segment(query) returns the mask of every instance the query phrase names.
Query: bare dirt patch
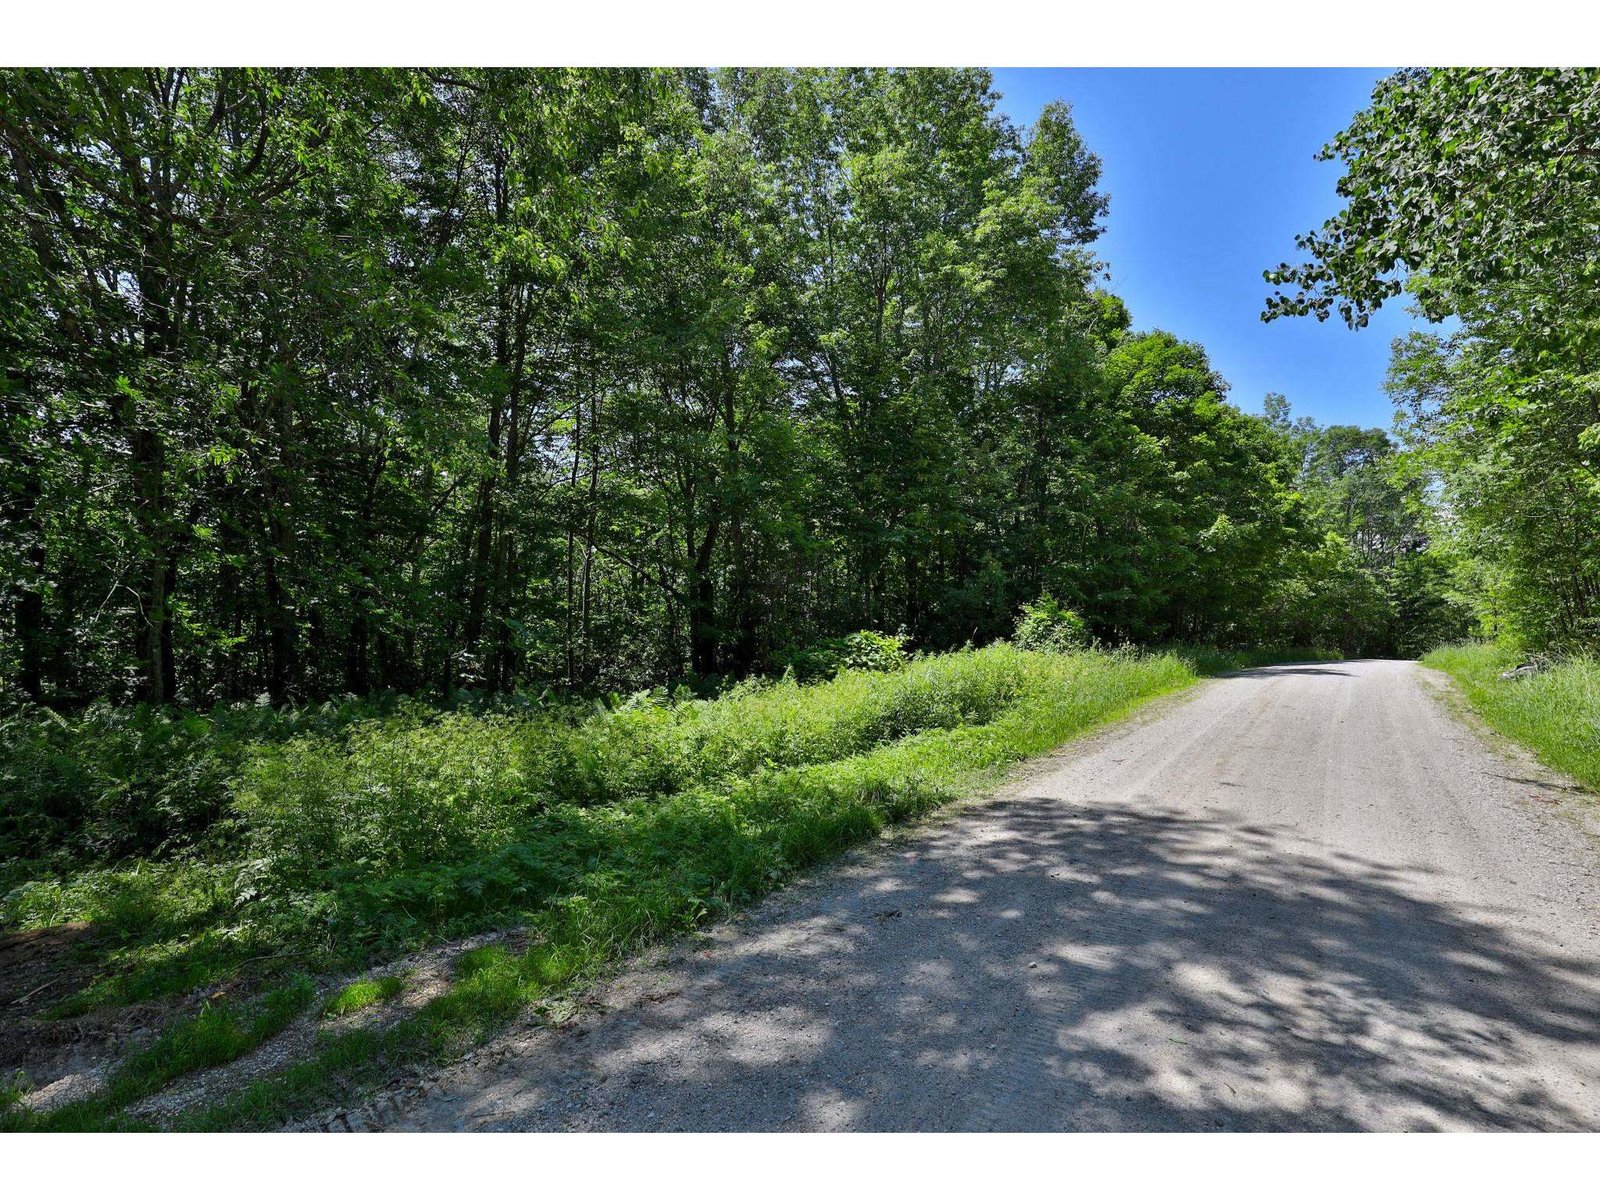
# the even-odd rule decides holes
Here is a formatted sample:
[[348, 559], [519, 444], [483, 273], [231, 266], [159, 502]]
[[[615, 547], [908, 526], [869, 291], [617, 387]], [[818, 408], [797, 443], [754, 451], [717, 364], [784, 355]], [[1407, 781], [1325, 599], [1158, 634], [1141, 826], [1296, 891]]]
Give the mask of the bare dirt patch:
[[67, 1019], [48, 1019], [43, 1015], [52, 1005], [88, 984], [97, 970], [91, 956], [95, 933], [88, 923], [78, 922], [0, 936], [0, 1082], [20, 1081], [30, 1090], [26, 1101], [32, 1106], [50, 1106], [83, 1096], [100, 1085], [111, 1063], [154, 1036], [150, 1029], [164, 1017], [157, 1005], [140, 1005], [113, 1011], [94, 1012]]
[[[356, 1029], [383, 1031], [411, 1015], [448, 989], [453, 979], [453, 964], [461, 953], [491, 945], [501, 945], [514, 954], [526, 949], [527, 935], [520, 930], [490, 932], [423, 951], [351, 976], [321, 981], [316, 1003], [300, 1018], [252, 1052], [232, 1062], [182, 1077], [164, 1090], [129, 1107], [128, 1113], [135, 1118], [163, 1123], [188, 1110], [209, 1106], [255, 1081], [311, 1057], [321, 1036]], [[390, 999], [339, 1017], [323, 1017], [322, 1004], [350, 983], [395, 975], [404, 980], [402, 990]]]

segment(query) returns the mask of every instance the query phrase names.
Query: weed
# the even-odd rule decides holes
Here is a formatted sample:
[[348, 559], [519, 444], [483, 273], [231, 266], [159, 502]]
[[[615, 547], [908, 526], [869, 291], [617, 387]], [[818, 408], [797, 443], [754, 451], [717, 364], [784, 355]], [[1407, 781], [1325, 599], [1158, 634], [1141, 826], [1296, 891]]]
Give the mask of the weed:
[[297, 975], [290, 983], [267, 993], [250, 1005], [207, 1004], [196, 1014], [174, 1022], [150, 1045], [129, 1056], [110, 1077], [104, 1090], [94, 1096], [40, 1114], [14, 1108], [0, 1117], [0, 1130], [53, 1131], [117, 1127], [121, 1110], [158, 1091], [183, 1074], [235, 1060], [277, 1034], [305, 1010], [314, 996], [314, 985], [309, 976]]

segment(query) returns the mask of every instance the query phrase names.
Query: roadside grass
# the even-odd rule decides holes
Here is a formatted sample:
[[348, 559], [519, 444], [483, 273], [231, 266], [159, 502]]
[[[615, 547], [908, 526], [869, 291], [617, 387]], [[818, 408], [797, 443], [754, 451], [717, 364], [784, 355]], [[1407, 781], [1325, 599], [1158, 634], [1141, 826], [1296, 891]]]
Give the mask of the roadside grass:
[[[569, 723], [544, 714], [419, 717], [415, 710], [261, 746], [235, 780], [231, 856], [215, 862], [142, 863], [30, 882], [0, 899], [5, 925], [95, 920], [117, 941], [106, 960], [110, 973], [57, 1008], [63, 1013], [211, 983], [254, 965], [263, 986], [282, 959], [305, 971], [358, 969], [415, 948], [517, 923], [529, 932], [525, 953], [494, 945], [457, 956], [451, 988], [384, 1030], [321, 1030], [312, 1058], [257, 1081], [213, 1109], [183, 1116], [179, 1129], [268, 1128], [382, 1082], [397, 1066], [445, 1062], [535, 1007], [652, 943], [682, 935], [759, 898], [806, 868], [980, 786], [1000, 771], [1212, 672], [1327, 655], [1205, 651], [1049, 653], [1001, 645], [917, 659], [897, 672], [846, 671], [827, 683], [745, 683], [712, 700], [642, 696]], [[48, 1113], [12, 1112], [0, 1129], [128, 1128], [121, 1110], [186, 1071], [227, 1061], [269, 1037], [272, 1021], [220, 1007], [176, 1025], [161, 1039], [163, 1068], [143, 1055], [125, 1064], [101, 1096]], [[324, 1002], [324, 1014], [351, 1012], [391, 996], [399, 981], [376, 979], [350, 985]]]
[[1592, 657], [1575, 657], [1556, 663], [1547, 670], [1526, 678], [1501, 681], [1499, 674], [1518, 664], [1524, 656], [1514, 648], [1494, 643], [1462, 643], [1437, 649], [1422, 659], [1424, 665], [1444, 671], [1455, 681], [1471, 705], [1492, 729], [1530, 748], [1543, 763], [1576, 779], [1591, 790], [1600, 791], [1600, 661]]
[[50, 1015], [62, 1017], [191, 991], [246, 972], [267, 978], [288, 959], [315, 971], [348, 971], [443, 940], [470, 935], [567, 895], [589, 895], [595, 869], [628, 872], [663, 853], [649, 839], [670, 838], [752, 780], [846, 759], [919, 734], [982, 726], [1033, 693], [1059, 688], [1097, 689], [1114, 677], [1188, 670], [1171, 657], [1027, 652], [999, 646], [921, 658], [896, 672], [846, 671], [827, 683], [746, 683], [711, 701], [642, 696], [573, 721], [560, 714], [423, 714], [415, 705], [328, 731], [265, 741], [247, 755], [232, 782], [233, 806], [204, 846], [172, 861], [141, 859], [109, 865], [44, 866], [0, 895], [0, 929], [35, 929], [77, 920], [91, 923], [102, 970], [89, 986], [57, 1003]]
[[325, 1039], [315, 1057], [248, 1087], [219, 1106], [184, 1118], [177, 1128], [196, 1130], [270, 1128], [389, 1077], [396, 1061], [416, 1065], [448, 1060], [485, 1039], [530, 1005], [538, 1005], [653, 941], [694, 930], [706, 920], [754, 900], [801, 871], [898, 822], [954, 799], [998, 767], [1046, 750], [1149, 699], [1193, 681], [1194, 675], [1174, 656], [1074, 655], [1055, 665], [1053, 687], [1036, 688], [995, 720], [979, 726], [928, 730], [847, 759], [757, 775], [721, 795], [675, 796], [649, 813], [636, 812], [632, 843], [620, 856], [633, 870], [601, 870], [588, 877], [588, 887], [536, 921], [536, 942], [524, 955], [489, 946], [460, 955], [455, 965], [457, 983], [411, 1018], [380, 1034], [357, 1031]]
[[[25, 1073], [19, 1071], [9, 1079], [0, 1079], [0, 1121], [3, 1121], [6, 1110], [19, 1103], [30, 1088]], [[5, 1127], [0, 1124], [0, 1130]]]

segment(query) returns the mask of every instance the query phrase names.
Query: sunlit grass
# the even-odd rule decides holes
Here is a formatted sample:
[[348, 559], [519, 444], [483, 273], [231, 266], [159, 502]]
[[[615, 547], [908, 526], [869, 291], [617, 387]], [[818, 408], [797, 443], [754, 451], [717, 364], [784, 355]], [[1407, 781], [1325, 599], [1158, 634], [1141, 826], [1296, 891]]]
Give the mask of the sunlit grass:
[[1600, 792], [1600, 660], [1583, 656], [1562, 661], [1535, 675], [1506, 681], [1497, 676], [1523, 659], [1514, 649], [1496, 644], [1467, 643], [1440, 648], [1423, 659], [1423, 663], [1451, 675], [1474, 708], [1493, 729], [1529, 747], [1543, 763], [1570, 776], [1592, 789]]
[[322, 1015], [326, 1018], [342, 1017], [390, 1000], [404, 989], [404, 981], [400, 976], [386, 975], [350, 983], [328, 998], [322, 1008]]

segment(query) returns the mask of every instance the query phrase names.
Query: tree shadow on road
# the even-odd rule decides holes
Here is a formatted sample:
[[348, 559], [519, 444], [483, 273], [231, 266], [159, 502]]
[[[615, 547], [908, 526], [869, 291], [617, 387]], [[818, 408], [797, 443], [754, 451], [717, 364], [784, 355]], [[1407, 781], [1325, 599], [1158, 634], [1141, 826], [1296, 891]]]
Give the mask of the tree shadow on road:
[[[590, 1108], [588, 1125], [614, 1128], [1161, 1129], [1575, 1128], [1595, 1125], [1600, 1008], [1595, 961], [1520, 941], [1495, 912], [1464, 913], [1431, 899], [1427, 873], [1333, 854], [1221, 811], [1205, 819], [1130, 808], [1090, 809], [1033, 796], [986, 807], [981, 824], [959, 819], [928, 828], [909, 849], [879, 854], [828, 883], [787, 896], [679, 971], [671, 999], [597, 1021], [592, 1039], [567, 1043], [575, 1057], [564, 1083], [524, 1091], [521, 1110], [498, 1094], [505, 1125], [560, 1126], [556, 1113]], [[604, 1099], [588, 1094], [594, 1078], [609, 1080]], [[1574, 1073], [1564, 1081], [1550, 1078], [1553, 1060]]]
[[1262, 677], [1297, 675], [1326, 676], [1350, 676], [1354, 673], [1330, 664], [1306, 663], [1300, 664], [1291, 663], [1268, 666], [1242, 668], [1218, 673], [1217, 678]]

